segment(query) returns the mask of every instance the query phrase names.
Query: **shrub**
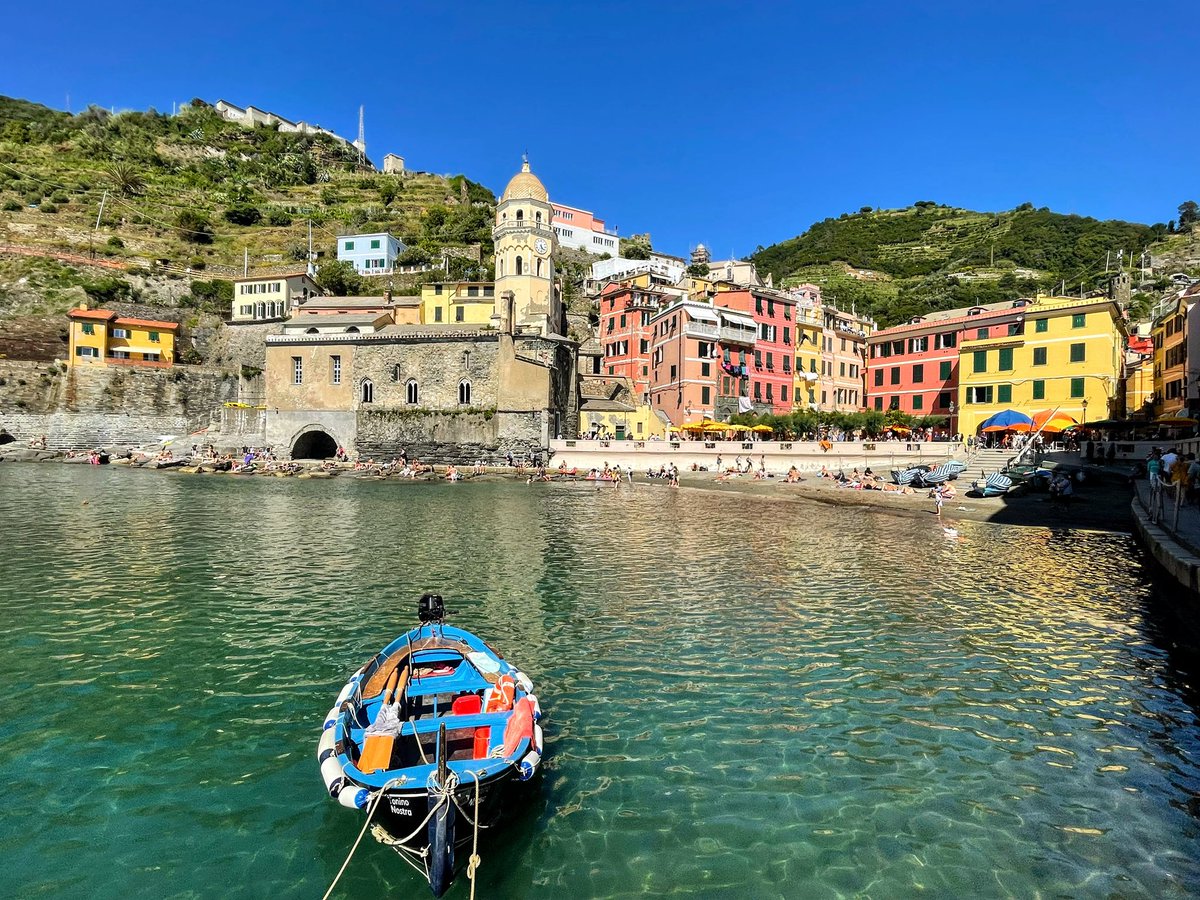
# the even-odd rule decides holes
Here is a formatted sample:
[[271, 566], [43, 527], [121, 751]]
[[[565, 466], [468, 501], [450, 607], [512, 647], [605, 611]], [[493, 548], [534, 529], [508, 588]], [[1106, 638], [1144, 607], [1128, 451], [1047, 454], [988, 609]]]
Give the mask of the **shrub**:
[[206, 216], [199, 211], [187, 209], [181, 211], [176, 219], [176, 225], [180, 235], [183, 240], [199, 244], [211, 244], [213, 239], [213, 231]]
[[61, 191], [56, 191], [51, 197], [52, 201], [57, 204], [66, 204], [70, 202], [69, 196], [65, 193]]
[[3, 211], [18, 211], [22, 209], [22, 204], [15, 200], [9, 199], [3, 205]]
[[227, 208], [223, 214], [226, 220], [233, 224], [245, 226], [251, 226], [257, 224], [262, 218], [262, 213], [258, 208], [250, 205], [238, 205]]
[[190, 259], [189, 267], [194, 270], [203, 270], [206, 266], [206, 261], [203, 257], [195, 256]]
[[105, 246], [116, 250], [125, 248], [125, 242], [119, 237], [114, 235], [107, 239]]
[[273, 209], [268, 212], [267, 220], [268, 224], [272, 226], [282, 227], [291, 226], [293, 219], [287, 211], [280, 209]]
[[57, 206], [53, 203], [41, 203], [40, 210], [41, 212], [49, 214], [55, 214], [59, 211]]

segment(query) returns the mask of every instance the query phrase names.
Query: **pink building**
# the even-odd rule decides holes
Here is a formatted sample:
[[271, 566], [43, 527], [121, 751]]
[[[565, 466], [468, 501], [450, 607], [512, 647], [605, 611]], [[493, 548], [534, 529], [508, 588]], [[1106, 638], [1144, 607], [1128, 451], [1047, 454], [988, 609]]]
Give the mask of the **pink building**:
[[609, 229], [602, 220], [589, 211], [552, 202], [552, 225], [561, 246], [583, 250], [597, 255], [608, 253], [615, 257], [619, 255], [619, 238], [615, 229]]
[[749, 380], [751, 399], [757, 411], [780, 414], [790, 412], [794, 401], [794, 383], [793, 364], [795, 356], [795, 335], [794, 314], [797, 300], [787, 294], [769, 289], [746, 288], [736, 290], [716, 292], [712, 301], [723, 310], [734, 311], [750, 318], [756, 333]]
[[644, 288], [611, 282], [601, 292], [599, 299], [599, 337], [603, 350], [603, 374], [628, 378], [634, 386], [636, 397], [644, 400], [650, 384], [651, 319], [663, 303], [665, 294]]

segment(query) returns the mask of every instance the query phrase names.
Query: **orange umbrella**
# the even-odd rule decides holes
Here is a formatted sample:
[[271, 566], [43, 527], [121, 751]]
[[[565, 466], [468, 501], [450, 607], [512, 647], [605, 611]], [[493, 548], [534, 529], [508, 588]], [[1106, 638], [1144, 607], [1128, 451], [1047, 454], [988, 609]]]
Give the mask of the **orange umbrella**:
[[1055, 433], [1064, 431], [1079, 424], [1074, 418], [1065, 413], [1055, 410], [1046, 410], [1033, 414], [1032, 430], [1041, 430], [1048, 433]]

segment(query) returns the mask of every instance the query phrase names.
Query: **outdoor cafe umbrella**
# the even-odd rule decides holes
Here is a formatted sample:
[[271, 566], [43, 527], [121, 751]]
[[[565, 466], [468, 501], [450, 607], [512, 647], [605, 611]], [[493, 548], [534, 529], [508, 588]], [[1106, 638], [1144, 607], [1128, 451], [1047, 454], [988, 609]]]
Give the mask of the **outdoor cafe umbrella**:
[[1173, 425], [1184, 426], [1200, 424], [1200, 420], [1194, 418], [1164, 414], [1154, 419], [1154, 424], [1166, 425], [1170, 426]]
[[728, 430], [739, 433], [746, 432], [752, 430], [750, 426], [743, 425], [739, 424], [728, 424]]
[[1032, 423], [1032, 419], [1027, 415], [1011, 409], [1007, 409], [999, 412], [986, 419], [979, 427], [981, 431], [1004, 431], [1008, 430], [1019, 431], [1027, 431]]
[[766, 432], [772, 432], [775, 430], [770, 426], [762, 424], [751, 426], [752, 431], [765, 433]]
[[1072, 417], [1067, 414], [1057, 410], [1044, 410], [1033, 414], [1030, 430], [1036, 431], [1040, 429], [1041, 431], [1051, 433], [1061, 432], [1077, 426], [1079, 423]]

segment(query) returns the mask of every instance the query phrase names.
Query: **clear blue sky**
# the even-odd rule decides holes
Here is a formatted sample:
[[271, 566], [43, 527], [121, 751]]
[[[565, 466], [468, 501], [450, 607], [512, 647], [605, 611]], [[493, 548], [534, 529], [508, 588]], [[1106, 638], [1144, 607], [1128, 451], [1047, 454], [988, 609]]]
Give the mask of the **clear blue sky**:
[[359, 103], [366, 105], [368, 153], [378, 162], [389, 150], [404, 155], [410, 168], [467, 175], [499, 192], [526, 150], [554, 200], [593, 210], [625, 234], [650, 231], [657, 249], [681, 254], [702, 240], [719, 256], [744, 254], [801, 232], [814, 221], [867, 205], [889, 207], [926, 199], [978, 209], [1008, 209], [1023, 202], [1103, 218], [1166, 222], [1183, 199], [1199, 199], [1200, 68], [1194, 64], [1200, 18], [1197, 0], [1162, 0], [1149, 6], [1100, 0], [958, 2], [550, 2], [258, 3], [120, 3], [107, 6], [70, 0], [48, 6], [20, 3], [7, 10], [0, 93], [78, 110], [88, 105], [165, 109], [196, 96], [258, 106], [355, 136]]

